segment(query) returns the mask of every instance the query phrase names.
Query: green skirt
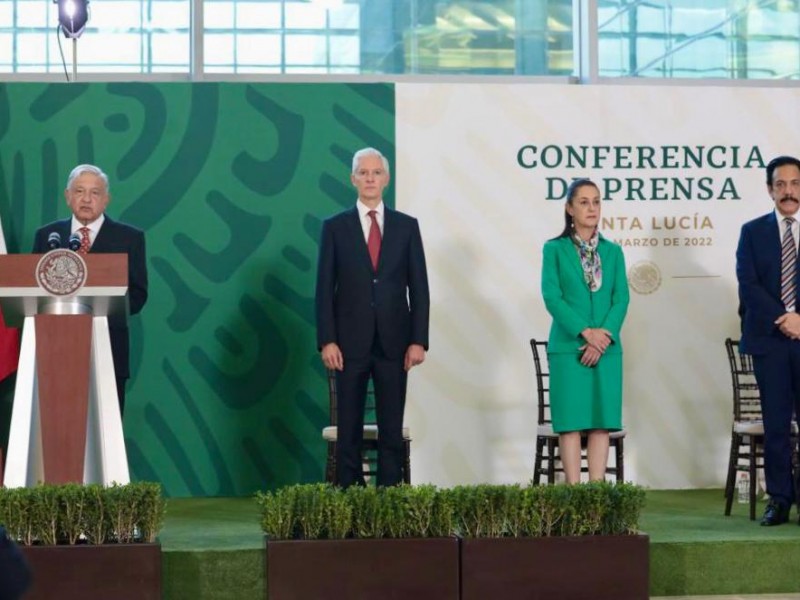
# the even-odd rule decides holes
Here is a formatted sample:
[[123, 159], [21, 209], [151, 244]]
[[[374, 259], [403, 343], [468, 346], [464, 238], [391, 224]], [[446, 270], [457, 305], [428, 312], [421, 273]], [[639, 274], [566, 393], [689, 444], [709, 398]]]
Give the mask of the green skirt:
[[580, 364], [579, 355], [568, 353], [548, 354], [550, 373], [550, 398], [552, 423], [554, 431], [560, 433], [593, 429], [618, 430], [622, 428], [621, 408], [622, 404], [622, 353], [613, 353], [604, 355], [595, 367], [586, 367]]

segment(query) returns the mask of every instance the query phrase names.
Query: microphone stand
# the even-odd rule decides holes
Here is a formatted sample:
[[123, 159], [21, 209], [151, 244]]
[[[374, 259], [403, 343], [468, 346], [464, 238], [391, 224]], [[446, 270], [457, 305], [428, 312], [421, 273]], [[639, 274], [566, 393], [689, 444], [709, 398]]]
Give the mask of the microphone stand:
[[73, 70], [72, 68], [73, 76], [72, 80], [73, 82], [77, 81], [77, 38], [72, 38], [73, 46], [72, 64]]

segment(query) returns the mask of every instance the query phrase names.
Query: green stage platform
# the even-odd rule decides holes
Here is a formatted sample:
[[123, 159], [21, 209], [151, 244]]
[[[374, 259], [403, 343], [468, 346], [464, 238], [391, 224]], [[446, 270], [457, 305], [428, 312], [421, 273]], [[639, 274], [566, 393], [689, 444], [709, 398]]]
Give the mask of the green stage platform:
[[[749, 520], [747, 505], [734, 504], [732, 517], [723, 516], [724, 501], [722, 490], [649, 491], [642, 521], [642, 530], [650, 535], [650, 589], [653, 596], [687, 595], [800, 593], [800, 571], [797, 567], [800, 554], [800, 529], [793, 511], [791, 523], [775, 528], [764, 528]], [[259, 528], [259, 515], [254, 500], [246, 498], [169, 499], [166, 522], [160, 538], [164, 555], [163, 572], [164, 599], [261, 600], [265, 599], [264, 562], [264, 541]]]

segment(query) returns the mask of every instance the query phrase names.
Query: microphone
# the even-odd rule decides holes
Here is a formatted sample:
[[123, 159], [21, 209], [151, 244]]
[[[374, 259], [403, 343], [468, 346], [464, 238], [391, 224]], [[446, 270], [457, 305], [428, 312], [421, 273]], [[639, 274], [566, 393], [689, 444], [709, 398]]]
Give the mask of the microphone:
[[61, 247], [61, 235], [57, 232], [51, 232], [48, 237], [47, 244], [48, 250], [53, 250]]
[[70, 250], [74, 251], [78, 251], [81, 246], [81, 240], [80, 235], [76, 232], [71, 235], [68, 242], [68, 246]]

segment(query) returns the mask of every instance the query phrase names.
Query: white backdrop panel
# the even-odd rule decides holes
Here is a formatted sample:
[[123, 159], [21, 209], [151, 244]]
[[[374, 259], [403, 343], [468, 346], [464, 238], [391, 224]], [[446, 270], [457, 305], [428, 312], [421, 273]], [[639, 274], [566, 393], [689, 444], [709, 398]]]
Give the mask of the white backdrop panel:
[[735, 273], [735, 250], [741, 224], [772, 209], [762, 167], [776, 154], [800, 154], [797, 142], [799, 89], [763, 88], [449, 84], [397, 84], [397, 141], [396, 198], [398, 208], [419, 218], [425, 245], [432, 296], [430, 354], [410, 378], [406, 421], [413, 430], [412, 470], [414, 483], [429, 482], [444, 486], [480, 482], [525, 482], [531, 478], [536, 423], [533, 366], [528, 341], [532, 336], [546, 339], [550, 322], [540, 295], [541, 247], [563, 228], [563, 181], [587, 175], [603, 186], [603, 235], [622, 243], [633, 287], [629, 312], [622, 335], [625, 352], [624, 423], [629, 432], [626, 448], [627, 479], [656, 488], [723, 486], [731, 420], [731, 391], [723, 339], [739, 335]]

